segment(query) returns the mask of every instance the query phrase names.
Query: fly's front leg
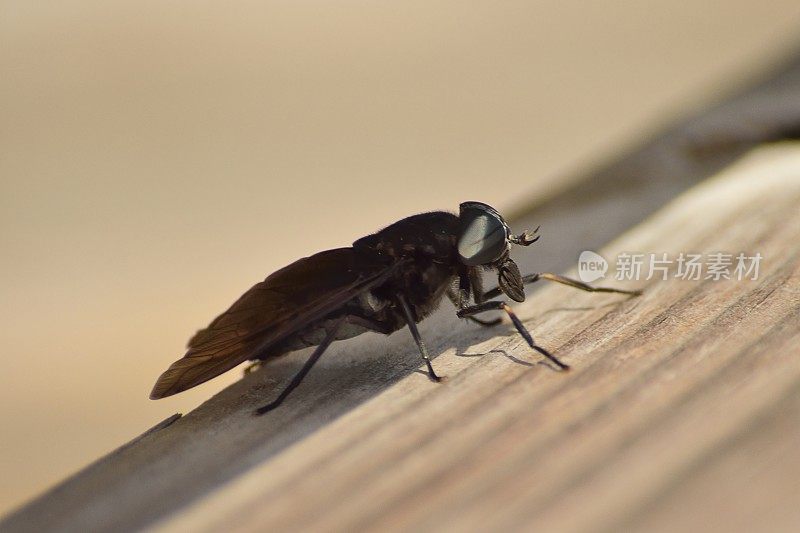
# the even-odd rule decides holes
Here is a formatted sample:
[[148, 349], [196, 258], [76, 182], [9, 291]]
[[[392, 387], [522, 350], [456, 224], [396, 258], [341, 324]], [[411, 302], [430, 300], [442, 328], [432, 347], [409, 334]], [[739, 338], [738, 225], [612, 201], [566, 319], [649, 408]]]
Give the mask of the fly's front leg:
[[[455, 307], [457, 311], [464, 308], [464, 301], [469, 298], [466, 296], [458, 289], [450, 287], [447, 292], [448, 297]], [[467, 316], [466, 318], [472, 322], [484, 327], [493, 327], [501, 323], [502, 319], [500, 317], [490, 320], [485, 320], [472, 316]]]
[[467, 317], [479, 313], [492, 310], [502, 310], [506, 312], [517, 330], [530, 346], [543, 355], [556, 365], [560, 370], [565, 371], [569, 369], [569, 366], [563, 363], [545, 349], [537, 345], [529, 331], [525, 327], [511, 308], [504, 301], [489, 301], [481, 304], [467, 307], [458, 311], [457, 314], [460, 317]]
[[499, 325], [502, 321], [500, 317], [490, 320], [485, 320], [472, 316], [466, 316], [466, 318], [472, 322], [484, 327], [493, 327]]
[[[522, 277], [523, 284], [530, 284], [540, 280], [540, 279], [552, 281], [585, 291], [589, 292], [612, 293], [623, 294], [631, 296], [638, 296], [642, 294], [642, 290], [626, 290], [607, 287], [595, 287], [574, 279], [551, 273], [536, 273]], [[483, 294], [483, 299], [490, 299], [503, 294], [500, 288], [496, 287]]]
[[441, 378], [436, 374], [432, 366], [430, 358], [426, 347], [418, 331], [414, 317], [410, 307], [403, 295], [399, 294], [398, 293], [397, 298], [406, 320], [407, 324], [418, 347], [421, 356], [427, 366], [428, 376], [431, 381], [440, 382]]

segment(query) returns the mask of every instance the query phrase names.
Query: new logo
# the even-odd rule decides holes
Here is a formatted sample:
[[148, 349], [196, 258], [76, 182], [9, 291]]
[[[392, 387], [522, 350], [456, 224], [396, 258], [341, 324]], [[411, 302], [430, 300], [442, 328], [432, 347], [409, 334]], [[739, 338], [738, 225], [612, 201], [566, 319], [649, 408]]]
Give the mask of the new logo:
[[578, 266], [578, 275], [581, 281], [588, 283], [592, 282], [604, 277], [608, 269], [608, 262], [600, 255], [592, 251], [582, 251], [579, 257]]

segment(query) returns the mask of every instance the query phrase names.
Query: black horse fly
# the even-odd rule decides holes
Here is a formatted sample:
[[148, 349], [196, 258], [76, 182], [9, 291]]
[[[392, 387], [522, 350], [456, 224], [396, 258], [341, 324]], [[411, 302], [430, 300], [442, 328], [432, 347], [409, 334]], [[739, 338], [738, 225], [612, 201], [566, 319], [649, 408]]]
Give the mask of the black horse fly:
[[[408, 325], [431, 380], [439, 382], [416, 324], [431, 314], [445, 294], [456, 307], [458, 316], [485, 326], [496, 325], [501, 320], [484, 321], [473, 315], [492, 310], [504, 310], [528, 344], [562, 370], [570, 368], [535, 342], [531, 335], [506, 302], [494, 298], [503, 295], [517, 302], [525, 301], [524, 284], [546, 279], [591, 292], [608, 292], [635, 295], [640, 292], [597, 287], [551, 273], [540, 273], [523, 276], [509, 255], [512, 244], [527, 246], [539, 240], [536, 231], [513, 235], [505, 221], [494, 208], [479, 202], [461, 203], [459, 215], [446, 212], [429, 212], [405, 218], [372, 235], [359, 239], [350, 247], [327, 250], [297, 261], [267, 277], [244, 294], [226, 311], [190, 339], [186, 355], [175, 362], [158, 378], [150, 397], [156, 400], [189, 389], [217, 376], [248, 360], [262, 362], [305, 347], [317, 346], [303, 367], [275, 400], [257, 410], [259, 415], [276, 408], [297, 387], [331, 342], [356, 336], [368, 331], [390, 334]], [[499, 286], [485, 293], [482, 288], [481, 275], [482, 270], [497, 270]]]

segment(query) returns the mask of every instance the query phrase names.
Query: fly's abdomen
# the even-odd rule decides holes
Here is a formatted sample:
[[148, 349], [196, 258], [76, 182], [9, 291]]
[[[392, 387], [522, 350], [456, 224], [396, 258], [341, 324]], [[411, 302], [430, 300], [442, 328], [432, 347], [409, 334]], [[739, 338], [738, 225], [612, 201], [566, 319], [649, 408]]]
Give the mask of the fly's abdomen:
[[[322, 343], [329, 333], [335, 327], [339, 320], [335, 318], [326, 318], [309, 325], [297, 332], [292, 334], [264, 353], [259, 355], [256, 359], [265, 360], [309, 347], [317, 346]], [[369, 330], [361, 325], [352, 323], [346, 320], [339, 327], [334, 340], [345, 340], [359, 335]]]

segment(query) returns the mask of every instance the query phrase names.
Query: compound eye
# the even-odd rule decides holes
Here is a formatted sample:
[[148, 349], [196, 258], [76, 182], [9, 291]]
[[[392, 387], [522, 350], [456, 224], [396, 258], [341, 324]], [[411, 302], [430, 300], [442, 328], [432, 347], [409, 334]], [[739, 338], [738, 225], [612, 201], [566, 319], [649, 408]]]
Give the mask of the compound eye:
[[461, 231], [458, 242], [458, 252], [462, 263], [468, 266], [474, 266], [492, 263], [502, 257], [508, 249], [508, 232], [507, 227], [497, 212], [489, 206], [475, 202], [462, 204], [460, 216], [461, 222]]

